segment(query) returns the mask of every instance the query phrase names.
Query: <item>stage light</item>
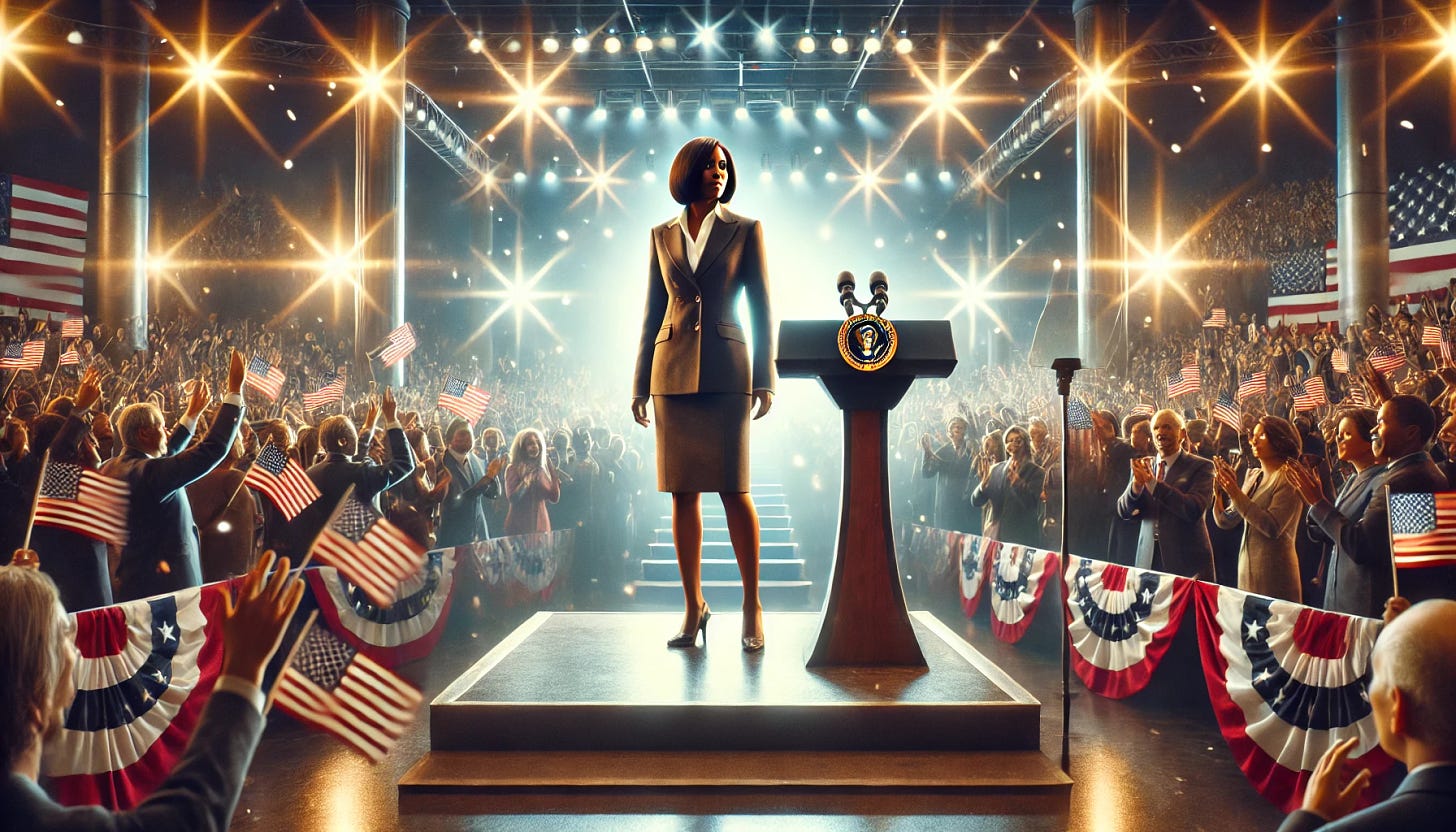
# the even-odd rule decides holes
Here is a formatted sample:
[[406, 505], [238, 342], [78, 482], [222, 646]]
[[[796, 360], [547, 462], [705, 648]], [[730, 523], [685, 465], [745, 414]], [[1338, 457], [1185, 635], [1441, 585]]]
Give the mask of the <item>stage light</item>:
[[1182, 150], [1182, 146], [1177, 142], [1171, 144], [1170, 149], [1172, 153], [1176, 154], [1180, 154]]
[[798, 48], [801, 53], [806, 54], [810, 54], [814, 52], [817, 46], [816, 41], [812, 35], [805, 33], [798, 41]]
[[911, 53], [914, 49], [914, 44], [903, 31], [900, 37], [895, 44], [895, 49], [898, 54], [907, 55]]
[[586, 53], [591, 48], [591, 42], [589, 38], [583, 35], [578, 35], [572, 39], [572, 48], [575, 53], [579, 54]]
[[666, 50], [676, 50], [678, 45], [677, 38], [672, 34], [665, 34], [659, 39], [658, 43], [660, 47]]
[[649, 183], [653, 183], [657, 181], [657, 177], [654, 171], [649, 170], [642, 173], [642, 181]]
[[905, 174], [904, 181], [908, 184], [914, 185], [919, 184], [919, 177], [918, 172], [912, 169]]
[[815, 156], [822, 155], [823, 151], [823, 147], [821, 145], [817, 145], [813, 148], [813, 152]]
[[945, 229], [937, 229], [935, 233], [936, 239], [940, 241], [946, 240], [948, 235]]
[[699, 110], [699, 115], [700, 119], [707, 120], [711, 119], [713, 115], [712, 109], [708, 104], [704, 103]]
[[800, 185], [804, 183], [805, 180], [805, 176], [802, 170], [794, 169], [790, 174], [790, 182], [796, 185]]
[[833, 183], [838, 181], [838, 174], [834, 171], [830, 170], [825, 173], [825, 181], [828, 182]]
[[652, 51], [654, 47], [654, 43], [651, 37], [642, 33], [635, 38], [634, 46], [638, 52], [643, 53]]
[[938, 175], [939, 181], [944, 184], [950, 184], [952, 181], [952, 174], [947, 170], [941, 170]]
[[66, 37], [67, 43], [74, 45], [79, 45], [83, 43], [84, 39], [82, 33], [78, 30], [72, 29]]
[[773, 179], [772, 171], [768, 169], [764, 169], [760, 174], [760, 181], [764, 183], [770, 183]]
[[885, 240], [881, 237], [877, 237], [874, 241], [874, 246], [878, 249], [883, 249], [885, 246]]
[[631, 117], [635, 120], [640, 120], [645, 118], [645, 108], [639, 104], [633, 107], [631, 111]]
[[882, 40], [877, 36], [871, 35], [864, 40], [863, 47], [865, 52], [872, 55], [880, 52], [883, 46]]
[[512, 177], [513, 181], [518, 184], [522, 184], [526, 182], [528, 176], [522, 171], [516, 171]]
[[546, 54], [556, 54], [560, 49], [561, 45], [559, 39], [554, 36], [547, 36], [542, 40], [541, 47]]
[[484, 44], [483, 40], [479, 35], [471, 38], [468, 44], [469, 51], [478, 54], [482, 52], [484, 48]]
[[785, 121], [790, 121], [794, 120], [795, 115], [792, 107], [788, 105], [781, 105], [779, 113], [781, 119]]
[[556, 115], [558, 119], [565, 120], [570, 114], [570, 108], [564, 104], [558, 106], [556, 110]]
[[604, 40], [603, 47], [608, 54], [616, 54], [620, 52], [621, 48], [621, 41], [616, 35], [611, 35]]
[[820, 121], [828, 121], [830, 118], [830, 112], [825, 97], [824, 93], [821, 92], [818, 97], [818, 101], [816, 106], [815, 113], [816, 118]]
[[562, 242], [568, 242], [570, 239], [570, 234], [564, 229], [558, 229], [556, 232], [556, 238]]
[[1399, 122], [1399, 126], [1405, 129], [1409, 130], [1413, 130], [1415, 125], [1409, 120], [1404, 119]]
[[291, 170], [293, 167], [293, 161], [291, 159], [283, 161], [283, 168], [286, 170]]
[[422, 109], [415, 110], [415, 117], [417, 122], [423, 122], [427, 119], [428, 115], [426, 110]]
[[749, 112], [745, 105], [739, 104], [735, 109], [735, 118], [741, 121], [749, 119]]
[[856, 117], [861, 121], [867, 121], [872, 118], [872, 114], [868, 106], [862, 103], [856, 110]]
[[831, 40], [831, 48], [834, 53], [842, 55], [849, 51], [849, 40], [842, 34], [838, 34]]
[[718, 46], [718, 31], [716, 23], [712, 24], [702, 25], [694, 21], [696, 32], [694, 42], [699, 45], [710, 48]]
[[523, 48], [521, 43], [518, 39], [512, 38], [506, 42], [505, 47], [506, 51], [511, 54], [519, 53]]
[[1272, 150], [1272, 146], [1269, 142], [1264, 142], [1260, 148], [1263, 153], [1270, 153]]

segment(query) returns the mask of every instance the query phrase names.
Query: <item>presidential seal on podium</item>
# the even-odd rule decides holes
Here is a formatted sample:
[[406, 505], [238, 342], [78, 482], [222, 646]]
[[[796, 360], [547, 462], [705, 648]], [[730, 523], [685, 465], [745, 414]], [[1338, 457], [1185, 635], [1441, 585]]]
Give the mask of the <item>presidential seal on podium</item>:
[[881, 368], [893, 358], [899, 343], [893, 323], [875, 314], [864, 313], [847, 318], [838, 331], [838, 347], [840, 355], [848, 365], [859, 371], [872, 372]]

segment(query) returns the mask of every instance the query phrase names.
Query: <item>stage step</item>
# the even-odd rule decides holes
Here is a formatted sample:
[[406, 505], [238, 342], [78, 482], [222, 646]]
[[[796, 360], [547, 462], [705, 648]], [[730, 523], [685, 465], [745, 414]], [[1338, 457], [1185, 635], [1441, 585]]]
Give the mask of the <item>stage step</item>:
[[[764, 528], [760, 526], [760, 543], [787, 543], [792, 542], [792, 530], [788, 528]], [[703, 530], [703, 542], [725, 543], [730, 541], [727, 528], [713, 528]], [[672, 532], [671, 528], [659, 528], [654, 530], [655, 534], [655, 543], [664, 544], [669, 544], [673, 542]]]
[[[760, 561], [790, 559], [797, 555], [798, 544], [793, 542], [781, 543], [768, 543], [760, 542]], [[722, 558], [733, 559], [734, 551], [730, 542], [703, 542], [702, 547], [702, 558]], [[649, 559], [676, 559], [675, 546], [671, 543], [651, 543], [649, 547]]]
[[[760, 581], [798, 581], [804, 578], [804, 560], [796, 558], [760, 560]], [[675, 582], [679, 584], [681, 578], [677, 562], [673, 559], [649, 559], [642, 561], [643, 580], [649, 582]], [[705, 558], [701, 562], [703, 579], [707, 581], [721, 581], [734, 582], [740, 579], [737, 563], [733, 558]]]
[[[807, 580], [793, 580], [785, 581], [760, 579], [759, 588], [760, 602], [768, 611], [803, 610], [810, 606], [812, 582]], [[683, 591], [680, 579], [674, 576], [672, 580], [659, 581], [639, 580], [633, 582], [634, 599], [640, 607], [648, 609], [680, 609], [683, 603]], [[742, 586], [735, 569], [730, 580], [704, 580], [702, 588], [705, 600], [711, 608], [736, 611], [742, 607]]]
[[855, 815], [975, 814], [980, 815], [1055, 815], [1068, 813], [1072, 781], [1040, 751], [966, 752], [850, 751], [824, 752], [720, 752], [672, 751], [430, 752], [407, 772], [399, 784], [400, 814], [672, 813], [696, 815], [761, 813]]
[[[786, 513], [782, 515], [767, 515], [760, 512], [759, 518], [761, 529], [792, 529], [792, 517]], [[726, 531], [726, 520], [720, 506], [716, 515], [705, 510], [703, 514], [703, 520], [705, 532], [710, 529], [718, 529]], [[670, 513], [658, 516], [658, 528], [670, 528], [672, 520]]]

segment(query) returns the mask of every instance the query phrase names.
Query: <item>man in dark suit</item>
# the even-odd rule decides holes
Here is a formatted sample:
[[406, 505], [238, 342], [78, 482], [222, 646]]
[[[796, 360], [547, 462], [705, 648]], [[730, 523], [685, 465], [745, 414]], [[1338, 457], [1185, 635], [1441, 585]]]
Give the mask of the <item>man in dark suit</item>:
[[1136, 561], [1137, 568], [1158, 570], [1209, 581], [1215, 580], [1212, 548], [1204, 518], [1212, 499], [1213, 467], [1211, 461], [1182, 450], [1186, 435], [1182, 418], [1175, 411], [1165, 409], [1155, 414], [1151, 425], [1158, 458], [1134, 458], [1131, 462], [1131, 481], [1117, 502], [1118, 515], [1125, 520], [1141, 521]]
[[199, 537], [185, 488], [208, 473], [224, 458], [235, 439], [244, 408], [241, 392], [245, 368], [240, 353], [233, 352], [223, 402], [203, 442], [165, 456], [165, 450], [185, 448], [210, 397], [201, 380], [195, 382], [186, 413], [170, 439], [163, 429], [163, 413], [153, 403], [136, 403], [124, 409], [117, 423], [124, 451], [103, 466], [100, 473], [129, 482], [131, 491], [128, 519], [129, 537], [119, 560], [117, 602], [131, 600], [200, 585]]
[[[1306, 501], [1310, 503], [1309, 516], [1331, 540], [1370, 576], [1368, 607], [1377, 608], [1394, 593], [1390, 549], [1388, 493], [1418, 493], [1446, 491], [1449, 484], [1424, 448], [1435, 432], [1435, 414], [1422, 398], [1403, 394], [1386, 400], [1379, 410], [1372, 447], [1377, 457], [1389, 460], [1383, 473], [1373, 483], [1371, 497], [1365, 510], [1357, 516], [1345, 516], [1324, 496], [1317, 485], [1311, 485], [1309, 472], [1294, 479]], [[1437, 597], [1456, 597], [1456, 568], [1433, 567], [1407, 571], [1399, 593], [1414, 601]]]
[[[68, 634], [66, 618], [58, 613], [58, 598], [53, 582], [37, 570], [12, 565], [0, 567], [0, 656], [7, 657], [6, 672], [0, 679], [0, 701], [10, 705], [10, 718], [0, 719], [0, 759], [5, 766], [0, 785], [0, 814], [6, 830], [155, 830], [167, 832], [220, 832], [228, 827], [264, 723], [265, 692], [261, 688], [264, 671], [300, 601], [305, 584], [289, 574], [287, 558], [269, 575], [274, 558], [267, 553], [243, 582], [236, 601], [224, 601], [222, 669], [185, 752], [156, 791], [129, 812], [112, 812], [96, 806], [62, 807], [38, 786], [43, 742], [61, 728], [75, 693], [73, 673], [78, 650]], [[31, 637], [42, 632], [50, 636], [43, 641]]]
[[1390, 799], [1351, 814], [1361, 792], [1370, 784], [1370, 771], [1362, 770], [1341, 787], [1346, 758], [1360, 739], [1355, 736], [1331, 748], [1320, 759], [1307, 786], [1302, 807], [1287, 817], [1279, 832], [1305, 832], [1321, 828], [1333, 832], [1420, 832], [1451, 829], [1456, 813], [1456, 714], [1450, 706], [1456, 699], [1456, 667], [1449, 658], [1456, 654], [1456, 601], [1434, 600], [1417, 604], [1392, 620], [1381, 633], [1372, 652], [1369, 701], [1383, 751], [1406, 765], [1409, 773]]

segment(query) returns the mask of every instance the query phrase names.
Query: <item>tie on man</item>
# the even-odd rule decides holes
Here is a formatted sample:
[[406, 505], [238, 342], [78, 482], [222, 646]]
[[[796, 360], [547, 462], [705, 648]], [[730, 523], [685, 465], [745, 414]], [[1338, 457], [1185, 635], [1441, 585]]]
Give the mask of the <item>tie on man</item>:
[[[1150, 569], [1154, 568], [1155, 552], [1157, 541], [1157, 522], [1155, 518], [1148, 518], [1142, 521], [1138, 540], [1135, 564], [1138, 569]], [[1165, 481], [1168, 464], [1167, 459], [1160, 459], [1157, 464], [1155, 478], [1157, 483]]]

